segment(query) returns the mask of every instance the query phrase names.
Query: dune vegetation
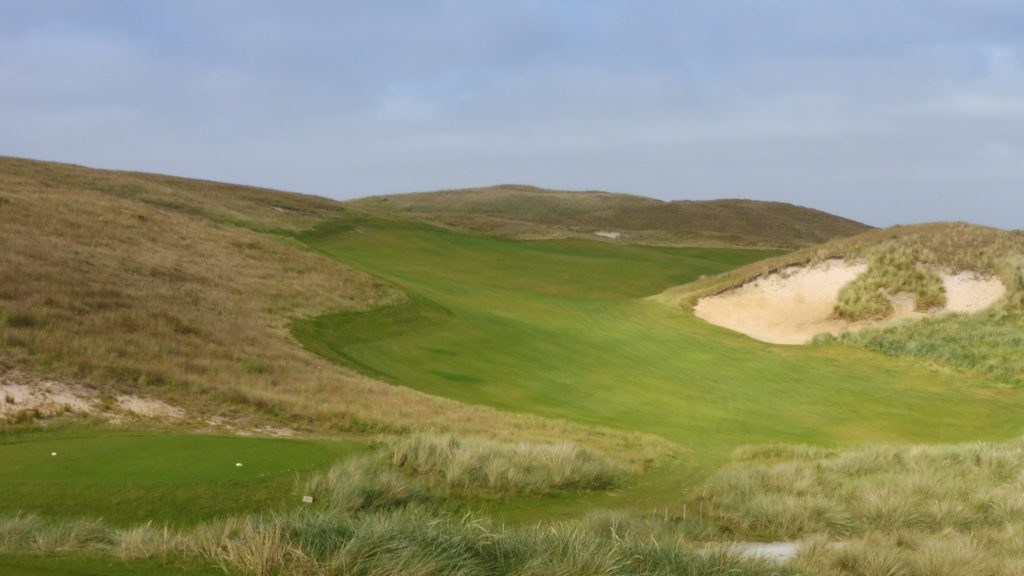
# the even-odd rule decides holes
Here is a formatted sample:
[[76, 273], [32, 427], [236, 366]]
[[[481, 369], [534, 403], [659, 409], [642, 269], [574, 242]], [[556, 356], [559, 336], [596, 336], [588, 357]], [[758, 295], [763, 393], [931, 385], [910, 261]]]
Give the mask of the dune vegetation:
[[516, 185], [501, 185], [490, 187], [371, 197], [346, 202], [346, 206], [380, 215], [400, 215], [472, 232], [522, 239], [585, 238], [611, 238], [618, 242], [649, 244], [653, 243], [692, 246], [795, 248], [816, 245], [832, 239], [852, 236], [869, 230], [870, 226], [819, 211], [783, 203], [745, 200], [683, 201], [666, 202], [639, 196], [596, 191], [571, 192]]
[[937, 223], [878, 230], [762, 261], [667, 290], [657, 297], [662, 302], [691, 309], [700, 298], [725, 291], [792, 266], [810, 266], [836, 258], [869, 263], [869, 271], [842, 289], [835, 316], [853, 319], [885, 317], [893, 309], [889, 297], [899, 293], [912, 294], [917, 309], [924, 310], [943, 304], [945, 296], [936, 272], [954, 273], [968, 271], [999, 279], [1006, 288], [1005, 296], [987, 310], [973, 314], [951, 314], [884, 324], [834, 336], [823, 334], [814, 340], [819, 345], [843, 344], [861, 347], [893, 357], [913, 358], [941, 370], [981, 377], [993, 384], [1019, 386], [1024, 379], [1024, 367], [1020, 335], [1024, 312], [1024, 231], [1007, 231], [962, 223]]
[[[791, 233], [781, 222], [818, 222], [822, 240], [842, 235], [832, 219], [793, 208], [733, 201], [704, 205], [738, 228], [715, 238], [664, 235], [690, 207], [616, 195], [563, 193], [513, 188], [346, 202], [230, 185], [0, 157], [0, 381], [63, 383], [95, 391], [103, 407], [92, 413], [69, 409], [0, 423], [0, 460], [18, 463], [0, 472], [0, 573], [69, 574], [955, 574], [974, 564], [982, 573], [1010, 574], [1021, 567], [1019, 537], [1024, 511], [1015, 498], [1021, 474], [1021, 331], [1023, 234], [953, 223], [877, 230], [788, 254], [776, 250]], [[889, 291], [918, 291], [922, 308], [938, 298], [930, 274], [939, 269], [998, 275], [1009, 291], [999, 305], [974, 316], [952, 315], [865, 331], [800, 347], [770, 345], [703, 323], [686, 311], [696, 299], [775, 269], [838, 257], [864, 260], [872, 271], [851, 302]], [[151, 420], [119, 408], [114, 398], [125, 393], [162, 400], [184, 411], [181, 419]], [[745, 554], [734, 540], [798, 542], [799, 556], [783, 565]], [[618, 242], [593, 236], [614, 222], [633, 235]], [[652, 205], [668, 211], [665, 222], [654, 221]], [[791, 237], [795, 246], [819, 241], [813, 236]]]
[[1020, 440], [1001, 443], [981, 443], [953, 446], [875, 446], [844, 450], [775, 445], [738, 449], [731, 464], [713, 476], [701, 490], [698, 500], [717, 525], [717, 529], [744, 538], [771, 540], [801, 540], [802, 548], [796, 564], [813, 574], [981, 574], [1004, 575], [1019, 574], [1024, 564], [1024, 500], [1021, 496], [1024, 479], [1024, 448]]

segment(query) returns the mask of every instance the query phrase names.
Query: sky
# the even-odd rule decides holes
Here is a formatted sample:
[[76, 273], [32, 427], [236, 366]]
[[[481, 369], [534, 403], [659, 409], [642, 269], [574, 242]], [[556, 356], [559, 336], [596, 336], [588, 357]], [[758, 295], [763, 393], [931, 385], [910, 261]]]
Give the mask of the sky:
[[1010, 229], [1024, 229], [1024, 4], [1018, 0], [702, 0], [698, 1], [468, 0], [319, 1], [201, 0], [3, 0], [0, 4], [0, 155], [217, 180], [345, 199], [373, 195], [514, 183], [569, 190], [605, 190], [672, 200], [743, 198], [788, 202], [826, 211], [876, 226], [935, 221], [965, 221]]

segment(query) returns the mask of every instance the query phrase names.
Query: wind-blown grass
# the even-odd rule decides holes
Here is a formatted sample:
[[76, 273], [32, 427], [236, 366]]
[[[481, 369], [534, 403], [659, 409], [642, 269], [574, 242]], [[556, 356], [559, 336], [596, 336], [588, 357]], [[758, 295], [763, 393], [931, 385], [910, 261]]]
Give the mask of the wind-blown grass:
[[997, 384], [1018, 387], [1024, 385], [1024, 269], [1024, 257], [1009, 256], [1002, 260], [1001, 277], [1008, 291], [1002, 300], [986, 310], [975, 314], [948, 314], [911, 321], [866, 328], [856, 332], [845, 332], [836, 337], [825, 335], [817, 336], [814, 342], [820, 345], [839, 343], [856, 345], [894, 357], [910, 357], [973, 376], [977, 376]]
[[[641, 538], [631, 533], [596, 529], [588, 523], [565, 522], [519, 529], [506, 529], [481, 516], [444, 514], [422, 506], [350, 515], [336, 511], [320, 512], [303, 511], [259, 517], [253, 516], [226, 518], [171, 535], [151, 526], [141, 526], [129, 531], [115, 531], [98, 524], [83, 531], [70, 522], [31, 526], [31, 537], [42, 544], [32, 549], [37, 554], [87, 553], [116, 555], [125, 548], [124, 540], [132, 540], [130, 560], [164, 557], [169, 560], [205, 559], [220, 565], [225, 573], [257, 576], [338, 574], [371, 576], [398, 575], [523, 575], [636, 576], [678, 574], [709, 576], [724, 576], [741, 573], [753, 576], [782, 576], [799, 573], [758, 558], [745, 558], [726, 548], [710, 551], [678, 539]], [[0, 518], [0, 536], [11, 523], [24, 523], [24, 519]], [[0, 554], [10, 552], [0, 545]]]
[[1024, 561], [1024, 467], [1024, 441], [953, 446], [879, 446], [846, 450], [778, 447], [748, 448], [737, 452], [734, 463], [713, 476], [697, 495], [698, 503], [724, 534], [766, 540], [804, 540], [800, 563], [812, 573], [847, 575], [875, 573], [908, 574], [1017, 574]]
[[625, 472], [620, 466], [601, 455], [568, 442], [553, 444], [519, 443], [515, 444], [499, 443], [484, 439], [462, 439], [452, 436], [413, 435], [396, 442], [389, 451], [391, 463], [400, 469], [436, 479], [445, 485], [467, 492], [504, 492], [526, 494], [538, 494], [562, 490], [600, 490], [612, 487]]
[[841, 289], [835, 309], [835, 316], [849, 320], [857, 320], [888, 317], [894, 310], [889, 297], [899, 293], [913, 294], [916, 310], [925, 311], [944, 306], [946, 302], [945, 291], [940, 277], [933, 272], [920, 266], [921, 257], [912, 250], [905, 250], [895, 246], [881, 245], [872, 258], [866, 271]]
[[468, 498], [480, 496], [535, 495], [609, 489], [628, 477], [627, 470], [620, 464], [594, 452], [569, 443], [550, 444], [502, 443], [480, 438], [460, 438], [450, 435], [418, 434], [395, 440], [379, 454], [350, 459], [310, 478], [304, 485], [303, 492], [313, 497], [318, 506], [350, 512], [389, 509], [424, 503], [440, 504], [451, 497]]

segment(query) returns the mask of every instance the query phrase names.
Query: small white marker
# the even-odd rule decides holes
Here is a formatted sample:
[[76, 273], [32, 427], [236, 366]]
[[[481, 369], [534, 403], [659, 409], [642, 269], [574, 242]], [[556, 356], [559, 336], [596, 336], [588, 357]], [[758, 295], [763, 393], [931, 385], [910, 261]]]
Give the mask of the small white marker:
[[57, 452], [51, 452], [51, 456], [57, 456]]
[[241, 467], [244, 465], [240, 462], [237, 462], [236, 465], [236, 467]]
[[308, 504], [313, 503], [314, 499], [312, 496], [311, 496], [306, 495], [302, 497], [302, 502]]

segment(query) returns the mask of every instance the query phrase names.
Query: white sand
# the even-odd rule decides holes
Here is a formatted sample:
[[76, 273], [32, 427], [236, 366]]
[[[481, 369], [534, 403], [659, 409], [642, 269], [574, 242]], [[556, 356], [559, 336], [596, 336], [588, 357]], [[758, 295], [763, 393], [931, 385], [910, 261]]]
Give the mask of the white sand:
[[[762, 341], [783, 344], [804, 344], [816, 334], [825, 332], [836, 334], [844, 330], [856, 330], [872, 322], [853, 323], [833, 318], [832, 311], [841, 288], [866, 270], [866, 264], [832, 260], [809, 268], [793, 267], [757, 280], [721, 294], [701, 299], [693, 310], [697, 316], [711, 323], [743, 333]], [[928, 314], [947, 311], [976, 312], [989, 306], [1004, 295], [1006, 289], [998, 279], [982, 277], [972, 272], [963, 272], [955, 275], [941, 274], [947, 295], [947, 307]], [[892, 297], [895, 313], [885, 321], [900, 318], [923, 316], [927, 313], [913, 311], [913, 298], [906, 293]]]

